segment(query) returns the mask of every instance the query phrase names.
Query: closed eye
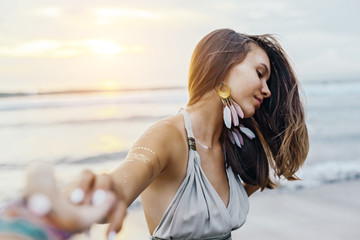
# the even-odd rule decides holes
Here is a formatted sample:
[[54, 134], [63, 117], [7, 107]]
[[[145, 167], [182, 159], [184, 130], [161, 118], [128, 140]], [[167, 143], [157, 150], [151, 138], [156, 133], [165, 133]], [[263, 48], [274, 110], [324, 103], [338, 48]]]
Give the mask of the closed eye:
[[262, 78], [263, 76], [261, 72], [260, 71], [256, 71], [259, 78]]

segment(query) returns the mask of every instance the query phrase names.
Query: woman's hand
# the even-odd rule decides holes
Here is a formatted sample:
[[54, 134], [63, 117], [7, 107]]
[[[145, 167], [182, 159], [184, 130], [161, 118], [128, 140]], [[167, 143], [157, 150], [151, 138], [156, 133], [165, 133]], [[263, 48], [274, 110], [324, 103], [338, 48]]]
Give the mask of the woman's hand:
[[75, 204], [83, 205], [87, 205], [98, 206], [104, 204], [106, 193], [110, 192], [114, 194], [115, 198], [116, 198], [113, 205], [109, 210], [106, 216], [102, 221], [97, 223], [102, 223], [109, 222], [110, 224], [107, 233], [110, 240], [116, 233], [120, 231], [125, 217], [126, 216], [127, 204], [122, 194], [118, 187], [116, 193], [114, 190], [114, 184], [112, 179], [109, 174], [96, 174], [89, 170], [84, 170], [81, 174], [79, 179], [75, 185], [69, 197], [71, 202]]

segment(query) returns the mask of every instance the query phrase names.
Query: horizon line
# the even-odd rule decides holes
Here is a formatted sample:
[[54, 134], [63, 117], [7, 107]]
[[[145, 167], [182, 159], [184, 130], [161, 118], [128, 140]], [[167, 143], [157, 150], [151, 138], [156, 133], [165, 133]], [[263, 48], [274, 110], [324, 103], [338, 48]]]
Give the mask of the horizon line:
[[155, 87], [133, 88], [127, 88], [105, 89], [91, 89], [93, 88], [85, 89], [70, 89], [66, 90], [50, 91], [52, 90], [46, 91], [35, 91], [37, 90], [29, 91], [20, 91], [4, 92], [0, 91], [0, 98], [11, 97], [18, 97], [35, 96], [50, 95], [54, 95], [69, 94], [67, 95], [76, 94], [81, 94], [102, 93], [114, 93], [127, 92], [148, 91], [170, 90], [185, 89], [186, 89], [186, 86], [167, 86], [165, 87]]

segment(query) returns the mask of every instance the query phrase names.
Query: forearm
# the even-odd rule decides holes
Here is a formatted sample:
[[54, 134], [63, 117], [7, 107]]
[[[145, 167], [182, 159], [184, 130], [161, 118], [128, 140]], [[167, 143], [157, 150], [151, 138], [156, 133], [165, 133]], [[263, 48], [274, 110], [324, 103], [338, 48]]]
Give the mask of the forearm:
[[122, 162], [119, 167], [113, 171], [110, 175], [112, 183], [112, 187], [118, 196], [124, 200], [128, 207], [141, 193], [152, 181], [155, 178], [156, 174], [153, 170], [151, 162], [143, 161], [139, 160], [139, 156], [136, 160], [131, 159], [131, 155]]
[[108, 234], [111, 234], [113, 232], [118, 232], [121, 228], [124, 219], [126, 215], [126, 210], [131, 204], [141, 193], [153, 180], [157, 175], [156, 173], [160, 170], [155, 168], [153, 162], [148, 157], [143, 154], [136, 153], [136, 156], [130, 152], [126, 159], [121, 163], [119, 167], [109, 174], [111, 184], [111, 188], [117, 196], [116, 203], [112, 211], [108, 216], [108, 220], [110, 224], [108, 230]]

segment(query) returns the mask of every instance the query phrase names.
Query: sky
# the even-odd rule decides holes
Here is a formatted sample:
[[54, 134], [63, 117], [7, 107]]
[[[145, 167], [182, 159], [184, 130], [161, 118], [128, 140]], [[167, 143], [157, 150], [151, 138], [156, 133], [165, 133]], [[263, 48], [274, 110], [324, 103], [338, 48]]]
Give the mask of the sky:
[[360, 27], [359, 0], [319, 0], [315, 1], [275, 0], [258, 1], [230, 0], [198, 0], [161, 1], [141, 0], [80, 0], [76, 1], [70, 0], [55, 1], [51, 0], [12, 0], [0, 2], [0, 92], [25, 91], [41, 91], [75, 89], [106, 89], [150, 87], [186, 86], [191, 55], [198, 41], [208, 33], [219, 28], [230, 28], [242, 33], [253, 34], [271, 33], [276, 35], [282, 44], [293, 64], [301, 82], [359, 80], [360, 68]]

